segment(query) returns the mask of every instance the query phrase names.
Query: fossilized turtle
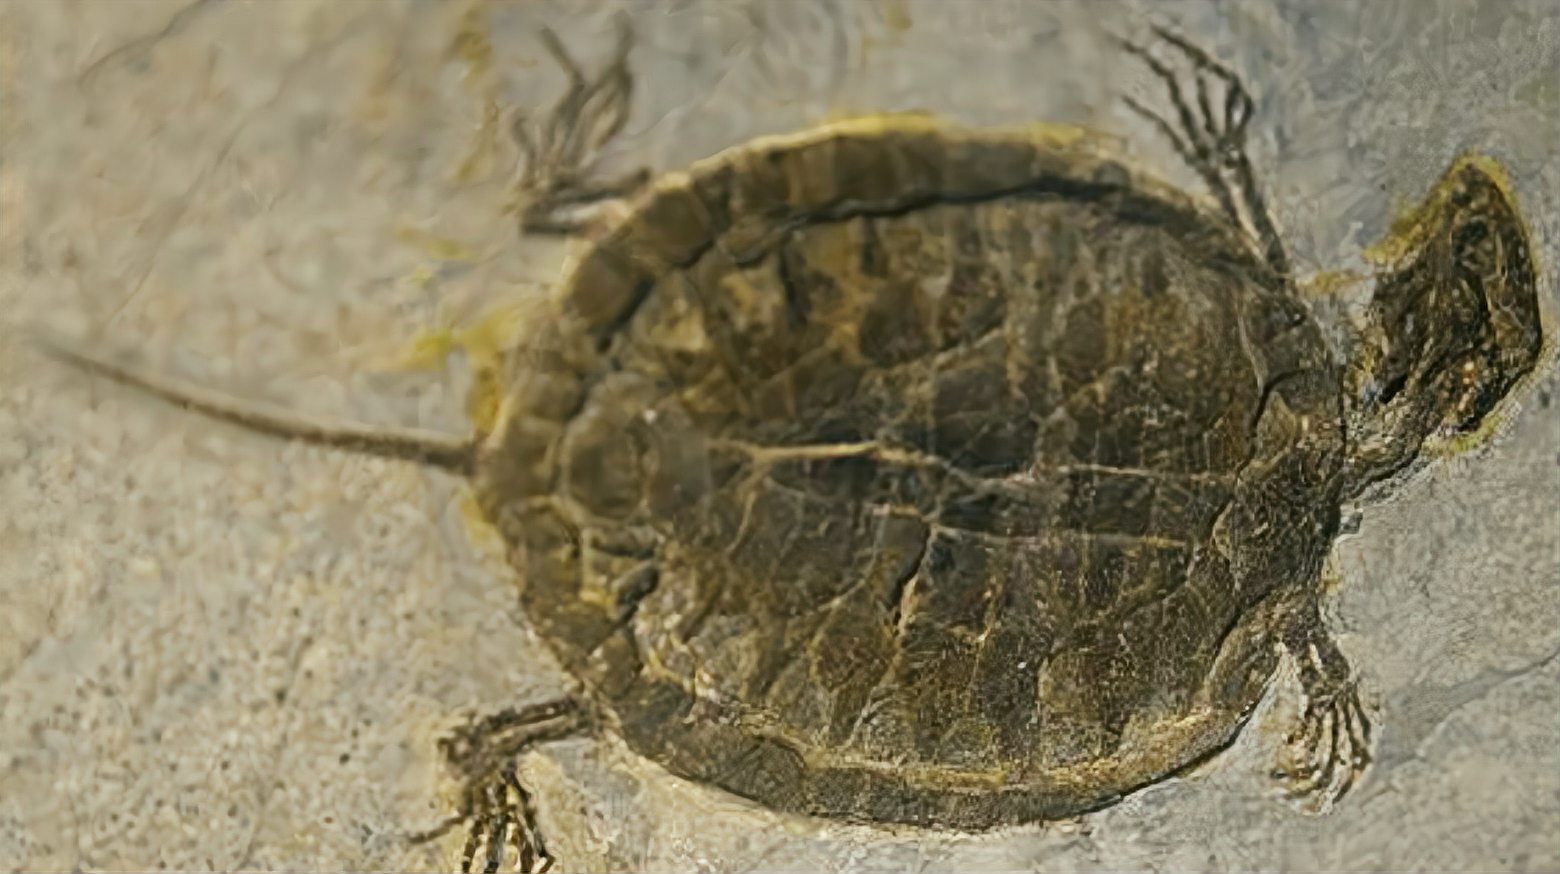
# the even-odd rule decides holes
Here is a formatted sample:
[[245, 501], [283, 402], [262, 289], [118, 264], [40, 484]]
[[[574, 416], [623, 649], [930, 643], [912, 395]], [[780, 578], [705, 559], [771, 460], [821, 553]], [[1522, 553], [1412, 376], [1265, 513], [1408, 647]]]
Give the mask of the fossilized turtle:
[[[1426, 441], [1475, 430], [1538, 359], [1542, 342], [1533, 256], [1511, 194], [1490, 160], [1460, 158], [1399, 232], [1396, 259], [1377, 277], [1367, 321], [1340, 355], [1299, 293], [1241, 146], [1252, 105], [1235, 76], [1182, 38], [1161, 31], [1162, 46], [1189, 68], [1196, 104], [1161, 57], [1129, 44], [1168, 84], [1179, 125], [1145, 112], [1213, 190], [1210, 206], [1147, 176], [1088, 136], [1040, 127], [967, 129], [918, 115], [869, 118], [752, 142], [660, 179], [579, 260], [550, 313], [506, 358], [499, 411], [471, 441], [308, 427], [172, 392], [189, 406], [281, 433], [439, 464], [469, 475], [482, 508], [510, 548], [527, 617], [579, 684], [575, 696], [474, 722], [445, 743], [467, 782], [460, 819], [475, 819], [466, 864], [484, 835], [494, 865], [513, 826], [524, 864], [546, 859], [511, 760], [530, 744], [590, 727], [620, 735], [632, 749], [677, 774], [784, 811], [846, 820], [973, 829], [1066, 817], [1106, 805], [1226, 747], [1252, 712], [1285, 650], [1298, 662], [1308, 705], [1293, 741], [1307, 753], [1289, 778], [1325, 799], [1343, 794], [1368, 759], [1370, 728], [1347, 665], [1320, 618], [1321, 573], [1345, 505], [1415, 461]], [[121, 368], [85, 361], [101, 372], [144, 383]]]

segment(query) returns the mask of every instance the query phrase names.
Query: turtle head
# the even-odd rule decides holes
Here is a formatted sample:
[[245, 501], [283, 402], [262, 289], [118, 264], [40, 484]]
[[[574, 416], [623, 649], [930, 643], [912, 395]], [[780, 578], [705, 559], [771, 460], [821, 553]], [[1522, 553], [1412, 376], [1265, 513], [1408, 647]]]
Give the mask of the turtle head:
[[1479, 430], [1520, 379], [1531, 372], [1540, 358], [1544, 340], [1537, 294], [1537, 270], [1526, 227], [1501, 168], [1489, 158], [1473, 155], [1457, 159], [1420, 206], [1397, 223], [1390, 235], [1366, 254], [1382, 264], [1349, 375], [1348, 395], [1351, 411], [1353, 485], [1357, 491], [1413, 462], [1427, 439], [1463, 437]]

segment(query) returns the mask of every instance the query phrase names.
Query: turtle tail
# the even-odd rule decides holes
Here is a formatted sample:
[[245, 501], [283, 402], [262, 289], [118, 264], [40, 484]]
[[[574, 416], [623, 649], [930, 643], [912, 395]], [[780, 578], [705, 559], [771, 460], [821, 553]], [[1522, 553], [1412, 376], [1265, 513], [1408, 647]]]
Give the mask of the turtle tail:
[[168, 376], [155, 375], [41, 333], [33, 337], [38, 346], [53, 358], [82, 371], [140, 391], [192, 412], [275, 437], [377, 457], [410, 461], [469, 477], [474, 469], [476, 439], [425, 430], [327, 421], [259, 402], [246, 401]]

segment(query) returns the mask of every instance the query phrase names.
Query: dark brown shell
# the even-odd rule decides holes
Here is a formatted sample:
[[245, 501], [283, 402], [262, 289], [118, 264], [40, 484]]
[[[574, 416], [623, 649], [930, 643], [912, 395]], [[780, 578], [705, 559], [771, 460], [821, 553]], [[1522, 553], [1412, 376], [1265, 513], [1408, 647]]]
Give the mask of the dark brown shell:
[[1228, 222], [1117, 162], [1086, 137], [1045, 128], [965, 130], [917, 116], [861, 120], [752, 143], [665, 178], [631, 216], [584, 255], [560, 296], [557, 321], [516, 355], [509, 399], [483, 451], [476, 480], [483, 505], [512, 547], [530, 620], [632, 748], [677, 773], [784, 810], [846, 819], [973, 828], [1071, 815], [1106, 803], [1225, 746], [1257, 700], [1274, 666], [1270, 592], [1313, 581], [1332, 529], [1341, 445], [1338, 378], [1316, 326]]

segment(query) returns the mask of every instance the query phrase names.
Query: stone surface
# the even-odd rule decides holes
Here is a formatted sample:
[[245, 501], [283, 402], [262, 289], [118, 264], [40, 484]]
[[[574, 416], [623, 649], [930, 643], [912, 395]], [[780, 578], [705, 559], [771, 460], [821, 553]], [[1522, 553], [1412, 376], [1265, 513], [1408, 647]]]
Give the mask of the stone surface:
[[[466, 375], [460, 355], [436, 372], [401, 367], [406, 341], [556, 282], [565, 246], [517, 239], [504, 207], [513, 151], [489, 109], [544, 108], [562, 83], [533, 36], [547, 22], [587, 60], [608, 50], [615, 3], [99, 2], [0, 5], [0, 603], [0, 869], [439, 869], [459, 846], [408, 847], [402, 836], [441, 817], [449, 791], [432, 740], [463, 713], [546, 697], [561, 688], [557, 669], [525, 632], [503, 563], [467, 525], [463, 486], [435, 472], [275, 442], [193, 418], [42, 361], [20, 341], [22, 325], [49, 324], [192, 379], [321, 414], [460, 430]], [[1560, 537], [1555, 497], [1560, 461], [1552, 369], [1527, 391], [1492, 446], [1430, 467], [1339, 545], [1333, 618], [1381, 723], [1377, 766], [1333, 814], [1309, 817], [1279, 797], [1267, 777], [1297, 693], [1287, 678], [1235, 747], [1196, 771], [1080, 821], [972, 837], [854, 828], [783, 818], [670, 777], [605, 741], [560, 742], [525, 759], [564, 870], [864, 871], [1217, 869], [1545, 871], [1560, 868]], [[1249, 77], [1259, 104], [1253, 152], [1301, 270], [1362, 269], [1359, 255], [1463, 148], [1484, 148], [1507, 164], [1536, 239], [1552, 316], [1560, 237], [1560, 12], [1552, 4], [1380, 2], [1357, 6], [1230, 2], [1154, 7]], [[984, 0], [979, 3], [716, 0], [636, 3], [638, 99], [612, 164], [669, 169], [750, 137], [849, 111], [928, 108], [974, 123], [1042, 119], [1087, 123], [1123, 135], [1143, 161], [1195, 191], [1195, 178], [1119, 99], [1158, 94], [1106, 38], [1142, 27], [1142, 7]]]

